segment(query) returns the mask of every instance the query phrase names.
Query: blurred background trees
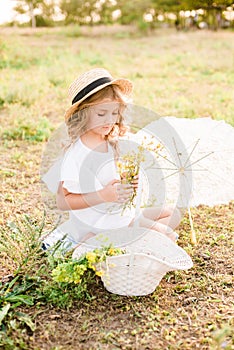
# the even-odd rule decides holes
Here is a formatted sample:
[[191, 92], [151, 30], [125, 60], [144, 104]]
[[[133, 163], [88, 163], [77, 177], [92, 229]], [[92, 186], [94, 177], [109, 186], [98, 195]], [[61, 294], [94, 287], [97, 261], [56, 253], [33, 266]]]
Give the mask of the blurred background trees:
[[53, 21], [53, 17], [55, 13], [55, 9], [56, 1], [52, 0], [48, 1], [44, 0], [17, 0], [14, 9], [17, 14], [25, 16], [26, 14], [30, 20], [29, 22], [34, 29], [37, 26], [48, 26], [52, 25]]
[[79, 25], [108, 24], [118, 23], [123, 24], [135, 24], [141, 27], [145, 27], [152, 28], [163, 25], [171, 26], [175, 25], [178, 30], [196, 28], [208, 28], [216, 30], [222, 27], [233, 27], [234, 17], [234, 3], [230, 0], [180, 0], [133, 0], [131, 1], [121, 0], [28, 0], [16, 0], [15, 12], [19, 15], [27, 15], [30, 19], [29, 23], [32, 27], [41, 26], [66, 25], [74, 23]]

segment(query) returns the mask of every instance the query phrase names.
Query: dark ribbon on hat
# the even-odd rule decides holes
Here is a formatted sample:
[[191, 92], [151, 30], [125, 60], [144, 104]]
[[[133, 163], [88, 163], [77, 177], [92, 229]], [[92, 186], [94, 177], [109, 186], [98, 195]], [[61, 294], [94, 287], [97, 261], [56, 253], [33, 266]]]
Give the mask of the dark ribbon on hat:
[[103, 77], [105, 78], [100, 78], [91, 83], [84, 88], [76, 95], [72, 101], [72, 105], [80, 100], [93, 90], [97, 88], [99, 86], [108, 83], [112, 81], [109, 77]]

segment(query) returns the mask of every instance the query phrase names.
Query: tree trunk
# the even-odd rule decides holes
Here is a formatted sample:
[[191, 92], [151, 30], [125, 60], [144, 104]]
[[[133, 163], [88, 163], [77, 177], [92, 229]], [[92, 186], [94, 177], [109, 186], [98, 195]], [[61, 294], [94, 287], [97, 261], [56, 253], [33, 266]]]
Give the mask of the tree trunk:
[[29, 3], [30, 11], [30, 15], [32, 26], [32, 28], [36, 28], [36, 20], [34, 12], [34, 9], [32, 1]]

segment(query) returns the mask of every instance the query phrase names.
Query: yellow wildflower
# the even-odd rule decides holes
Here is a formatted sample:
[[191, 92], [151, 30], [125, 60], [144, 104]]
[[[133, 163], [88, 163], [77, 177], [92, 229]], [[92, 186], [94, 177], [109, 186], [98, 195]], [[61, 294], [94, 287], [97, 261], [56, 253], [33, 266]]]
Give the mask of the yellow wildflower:
[[88, 263], [88, 268], [92, 269], [94, 272], [96, 269], [95, 265], [91, 264], [93, 263]]
[[96, 254], [93, 252], [87, 252], [86, 255], [86, 257], [89, 263], [95, 263], [96, 261]]
[[116, 253], [114, 248], [109, 248], [108, 253], [106, 254], [113, 256], [111, 255], [115, 255], [115, 253]]
[[104, 271], [96, 271], [96, 275], [100, 277], [104, 275]]

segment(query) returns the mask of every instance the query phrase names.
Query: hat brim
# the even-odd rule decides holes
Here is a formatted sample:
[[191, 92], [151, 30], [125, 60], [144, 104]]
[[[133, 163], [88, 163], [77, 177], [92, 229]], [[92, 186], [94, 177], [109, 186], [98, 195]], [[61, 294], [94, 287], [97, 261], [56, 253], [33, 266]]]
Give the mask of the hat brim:
[[65, 120], [72, 116], [77, 109], [77, 108], [81, 103], [82, 102], [90, 96], [106, 87], [106, 86], [113, 85], [117, 85], [121, 91], [123, 95], [125, 95], [127, 96], [131, 94], [133, 88], [133, 84], [127, 79], [114, 79], [112, 81], [99, 86], [94, 89], [87, 94], [81, 99], [75, 103], [65, 112], [65, 117], [64, 115]]

